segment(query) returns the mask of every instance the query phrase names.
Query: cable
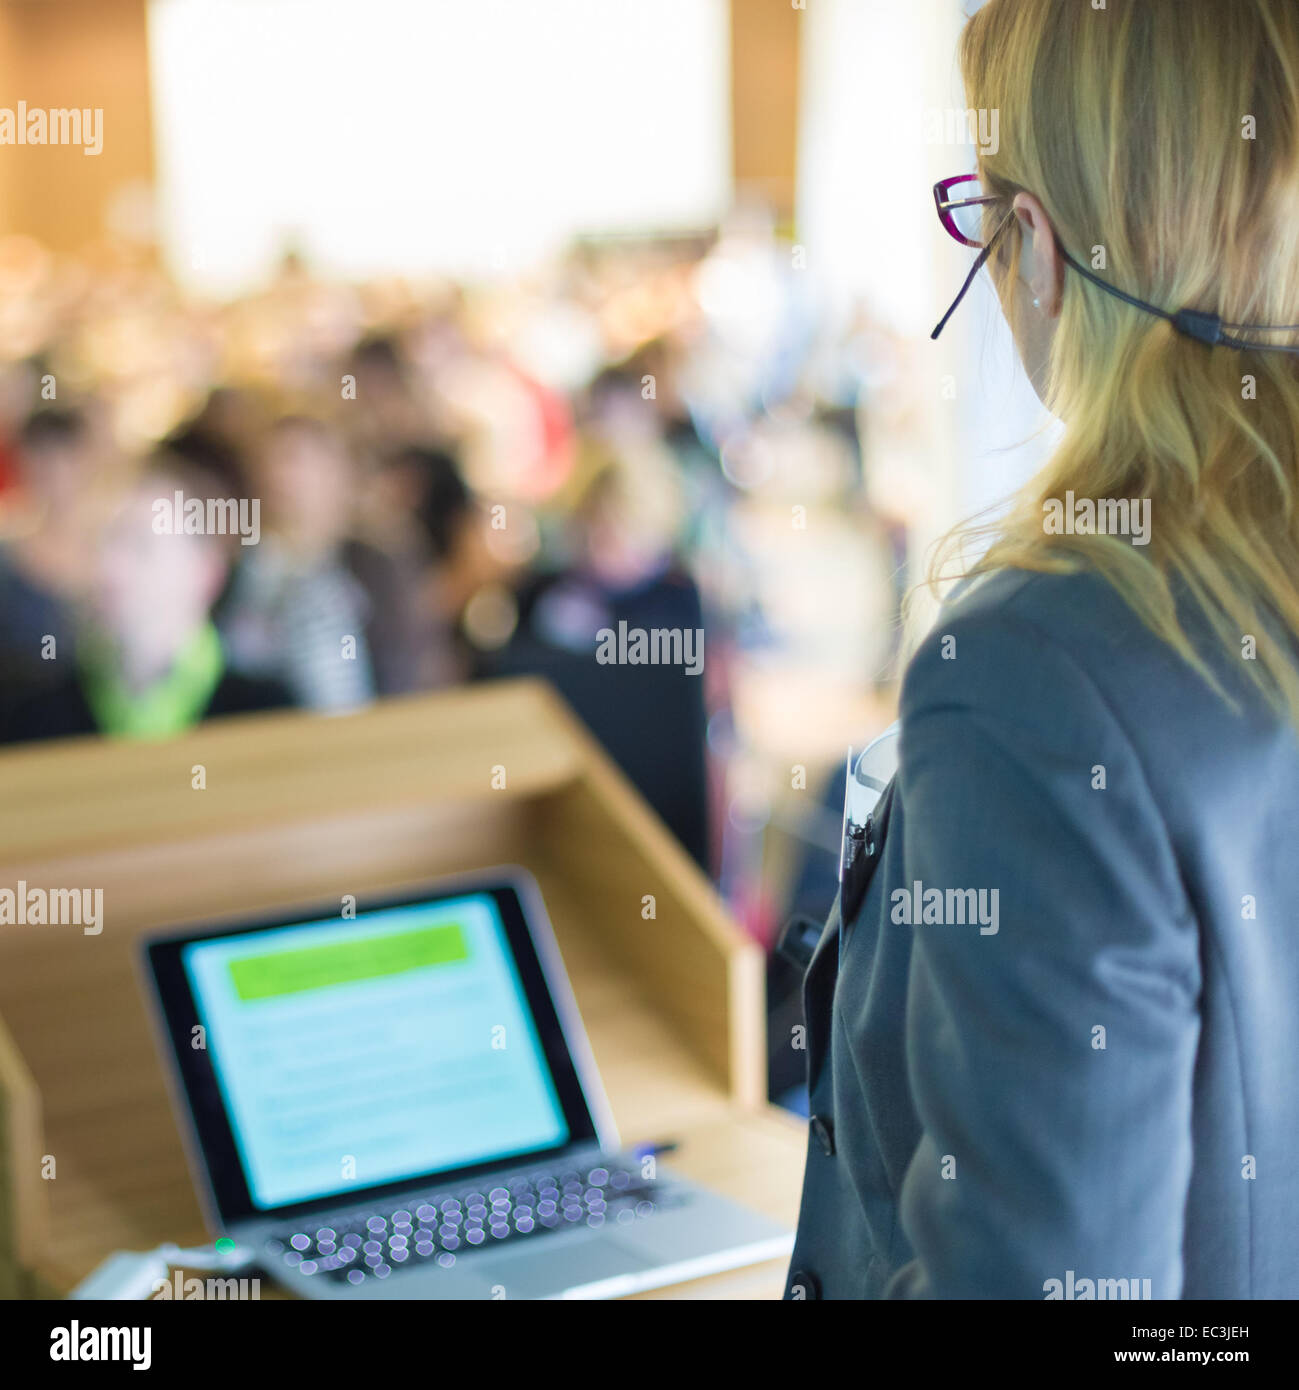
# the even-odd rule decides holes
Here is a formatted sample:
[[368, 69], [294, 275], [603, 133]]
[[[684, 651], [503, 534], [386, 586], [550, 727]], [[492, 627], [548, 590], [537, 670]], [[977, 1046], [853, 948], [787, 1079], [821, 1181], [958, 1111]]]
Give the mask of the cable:
[[1269, 326], [1261, 324], [1223, 322], [1217, 314], [1185, 308], [1173, 313], [1151, 304], [1112, 285], [1082, 265], [1061, 246], [1060, 253], [1065, 263], [1091, 283], [1112, 296], [1134, 307], [1163, 319], [1171, 324], [1177, 332], [1207, 346], [1223, 346], [1241, 351], [1276, 352], [1299, 356], [1299, 346], [1248, 341], [1234, 335], [1239, 331], [1278, 333], [1299, 333], [1299, 324]]

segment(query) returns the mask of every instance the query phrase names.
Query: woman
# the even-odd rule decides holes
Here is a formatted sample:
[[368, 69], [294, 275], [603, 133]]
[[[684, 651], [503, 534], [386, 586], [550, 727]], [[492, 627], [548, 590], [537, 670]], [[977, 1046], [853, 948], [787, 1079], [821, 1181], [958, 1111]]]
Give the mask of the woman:
[[1299, 1296], [1299, 1075], [1299, 326], [1299, 9], [1287, 0], [1240, 0], [1229, 12], [1214, 0], [1154, 0], [1102, 10], [1045, 0], [991, 0], [968, 24], [960, 50], [969, 108], [1000, 111], [1001, 148], [981, 161], [982, 190], [948, 182], [936, 189], [944, 225], [984, 251], [1028, 373], [1067, 433], [914, 657], [903, 683], [896, 777], [849, 848], [839, 904], [818, 944], [805, 982], [812, 1130], [789, 1297], [1272, 1298]]

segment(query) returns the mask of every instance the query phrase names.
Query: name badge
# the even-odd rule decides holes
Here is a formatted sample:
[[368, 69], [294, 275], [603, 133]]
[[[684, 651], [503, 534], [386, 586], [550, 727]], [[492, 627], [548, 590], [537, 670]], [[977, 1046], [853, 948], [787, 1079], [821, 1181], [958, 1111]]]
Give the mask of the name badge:
[[840, 952], [846, 929], [859, 910], [868, 875], [865, 871], [871, 858], [879, 851], [874, 813], [896, 770], [899, 723], [895, 721], [854, 759], [852, 748], [848, 752], [839, 870], [840, 896]]

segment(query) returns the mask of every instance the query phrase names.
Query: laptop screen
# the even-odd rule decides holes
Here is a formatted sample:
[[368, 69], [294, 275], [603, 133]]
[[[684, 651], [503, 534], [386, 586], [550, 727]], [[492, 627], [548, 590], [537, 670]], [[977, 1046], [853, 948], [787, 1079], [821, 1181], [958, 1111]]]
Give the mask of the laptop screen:
[[362, 910], [351, 916], [299, 921], [152, 945], [150, 952], [206, 1159], [216, 1168], [228, 1140], [243, 1182], [212, 1173], [223, 1215], [265, 1212], [562, 1147], [572, 1139], [590, 1137], [591, 1126], [515, 894], [509, 888]]

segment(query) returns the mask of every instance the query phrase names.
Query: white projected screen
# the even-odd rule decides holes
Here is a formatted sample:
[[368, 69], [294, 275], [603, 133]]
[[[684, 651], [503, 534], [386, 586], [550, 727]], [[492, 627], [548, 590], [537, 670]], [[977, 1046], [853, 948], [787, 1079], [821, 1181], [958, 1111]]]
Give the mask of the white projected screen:
[[236, 292], [264, 278], [290, 241], [321, 271], [346, 275], [437, 272], [489, 276], [522, 268], [578, 233], [696, 227], [715, 219], [730, 201], [728, 31], [726, 0], [151, 0], [149, 26], [161, 233], [171, 268], [186, 285], [210, 292]]

